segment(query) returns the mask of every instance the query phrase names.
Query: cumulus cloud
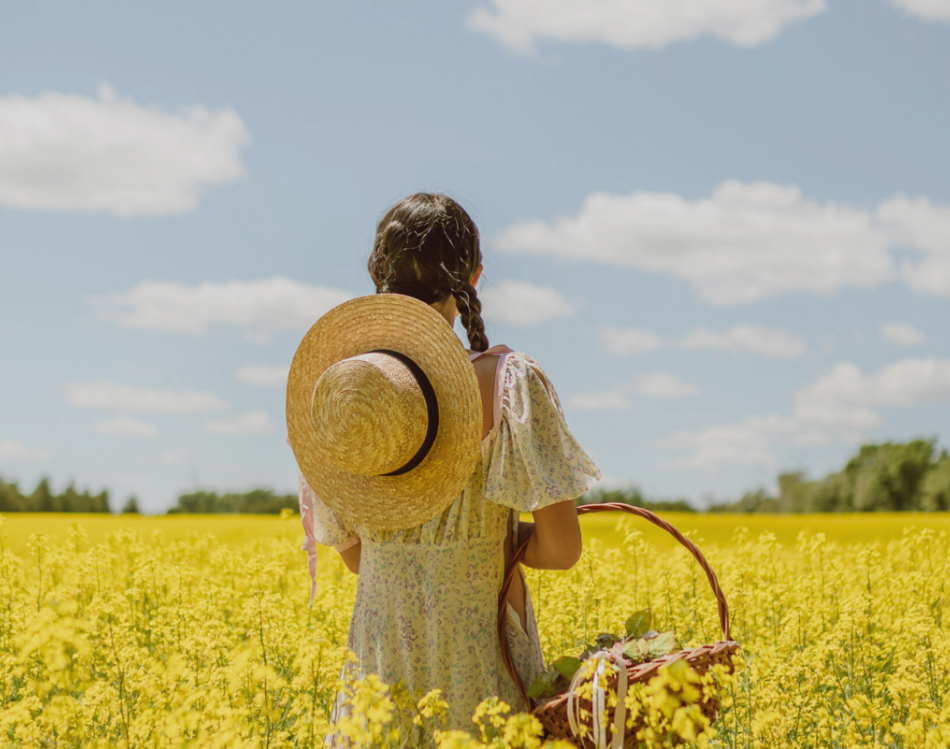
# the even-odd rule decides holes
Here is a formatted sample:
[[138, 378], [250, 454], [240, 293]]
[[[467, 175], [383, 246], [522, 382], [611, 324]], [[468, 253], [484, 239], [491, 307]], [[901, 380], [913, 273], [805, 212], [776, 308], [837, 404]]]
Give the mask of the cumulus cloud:
[[880, 334], [883, 340], [896, 346], [909, 347], [917, 346], [923, 344], [926, 340], [926, 335], [921, 331], [910, 324], [890, 323], [883, 323], [880, 327]]
[[913, 198], [899, 195], [884, 202], [877, 208], [876, 216], [892, 245], [916, 250], [922, 257], [905, 261], [900, 270], [905, 281], [914, 290], [929, 295], [950, 297], [950, 206], [936, 206], [926, 197]]
[[238, 327], [249, 341], [266, 342], [281, 331], [306, 329], [329, 309], [353, 297], [351, 293], [338, 289], [313, 285], [283, 277], [265, 279], [191, 285], [182, 283], [149, 281], [138, 284], [130, 290], [91, 298], [87, 301], [99, 310], [100, 319], [117, 323], [125, 327], [203, 336], [214, 324]]
[[662, 348], [667, 345], [660, 336], [648, 329], [638, 328], [621, 329], [609, 327], [602, 330], [601, 339], [607, 350], [616, 355], [623, 356], [644, 353]]
[[753, 47], [772, 41], [789, 25], [823, 13], [826, 9], [825, 0], [705, 0], [698, 2], [691, 0], [583, 0], [490, 0], [489, 4], [476, 7], [467, 18], [468, 29], [489, 33], [505, 46], [519, 53], [530, 53], [538, 40], [580, 43], [599, 43], [626, 49], [646, 48], [659, 49], [671, 43], [709, 36], [742, 47]]
[[619, 385], [607, 390], [580, 392], [572, 394], [567, 401], [570, 408], [578, 410], [600, 411], [605, 410], [623, 410], [629, 408], [628, 394], [634, 394], [642, 397], [657, 398], [684, 398], [699, 395], [699, 388], [670, 372], [655, 371], [639, 375], [631, 382]]
[[699, 387], [683, 380], [673, 373], [659, 371], [644, 373], [636, 378], [630, 387], [631, 391], [643, 396], [661, 398], [679, 398], [692, 397], [699, 394]]
[[[748, 183], [727, 180], [708, 197], [690, 201], [676, 194], [639, 191], [626, 195], [594, 193], [586, 199], [577, 214], [552, 221], [520, 221], [491, 238], [500, 251], [555, 256], [670, 275], [689, 283], [702, 301], [715, 306], [746, 304], [788, 293], [801, 292], [829, 295], [845, 287], [871, 288], [900, 277], [918, 293], [950, 297], [950, 206], [936, 205], [926, 197], [893, 196], [873, 210], [810, 200], [796, 187], [763, 182]], [[898, 266], [892, 253], [896, 249], [910, 250], [912, 255]]]
[[275, 364], [247, 364], [240, 367], [236, 373], [236, 378], [240, 381], [254, 386], [271, 388], [282, 387], [286, 385], [289, 372], [289, 365]]
[[884, 423], [879, 409], [891, 407], [908, 407], [931, 403], [950, 403], [950, 359], [910, 358], [894, 362], [869, 375], [850, 362], [841, 362], [820, 378], [794, 394], [795, 411], [790, 417], [773, 414], [763, 417], [751, 417], [736, 423], [714, 426], [693, 431], [679, 431], [660, 442], [661, 447], [687, 453], [678, 463], [685, 468], [712, 468], [729, 464], [737, 465], [770, 464], [775, 462], [771, 447], [780, 443], [800, 445], [863, 441], [871, 430], [880, 428]]
[[783, 330], [753, 325], [739, 325], [724, 331], [714, 331], [703, 328], [686, 335], [678, 344], [679, 348], [733, 351], [746, 351], [774, 358], [799, 358], [807, 351], [804, 340]]
[[881, 407], [912, 406], [927, 403], [950, 403], [950, 361], [931, 358], [908, 358], [886, 365], [874, 374], [866, 374], [856, 365], [846, 362], [839, 363], [827, 374], [795, 395], [795, 416], [803, 424], [827, 429], [850, 441], [859, 441], [864, 432], [882, 425], [883, 421], [877, 409]]
[[681, 338], [663, 338], [649, 329], [635, 328], [625, 329], [607, 328], [602, 331], [601, 340], [607, 350], [614, 355], [621, 356], [643, 353], [663, 348], [690, 350], [719, 350], [735, 352], [746, 351], [774, 358], [800, 358], [808, 349], [804, 340], [783, 330], [753, 325], [739, 325], [724, 331], [717, 331], [701, 328], [688, 333]]
[[572, 317], [576, 313], [577, 305], [554, 288], [537, 286], [522, 281], [506, 280], [478, 292], [483, 304], [482, 313], [486, 320], [515, 327], [528, 327], [555, 319], [564, 319]]
[[194, 211], [207, 187], [233, 181], [245, 174], [239, 151], [250, 139], [241, 118], [231, 109], [212, 110], [196, 104], [173, 113], [118, 96], [108, 85], [102, 85], [95, 98], [49, 91], [31, 98], [18, 95], [0, 97], [0, 204], [11, 208], [76, 212], [107, 212], [126, 217], [180, 214]]
[[590, 411], [617, 410], [624, 410], [630, 406], [624, 394], [614, 390], [607, 391], [594, 391], [573, 393], [568, 399], [568, 407], [572, 409]]
[[138, 436], [145, 437], [157, 435], [159, 431], [157, 426], [151, 423], [127, 417], [120, 417], [113, 419], [101, 422], [96, 425], [96, 431], [101, 434], [113, 436]]
[[102, 380], [67, 384], [66, 397], [68, 403], [76, 408], [110, 410], [124, 412], [178, 413], [189, 413], [222, 410], [227, 409], [227, 404], [216, 395], [209, 392], [164, 390], [128, 385]]
[[771, 415], [765, 418], [753, 417], [734, 424], [720, 425], [702, 429], [694, 432], [685, 430], [676, 432], [660, 442], [660, 446], [668, 450], [689, 453], [676, 463], [679, 467], [695, 469], [712, 469], [728, 465], [770, 465], [776, 462], [769, 445], [775, 437], [788, 432], [788, 424], [777, 416]]
[[9, 439], [0, 440], [0, 460], [17, 461], [41, 461], [50, 458], [49, 453], [39, 450], [26, 447], [18, 441]]
[[891, 4], [902, 10], [909, 15], [928, 21], [939, 21], [950, 22], [950, 0], [890, 0]]
[[206, 424], [206, 428], [209, 433], [231, 436], [252, 436], [273, 434], [277, 429], [277, 425], [265, 411], [254, 411], [242, 414], [228, 420], [209, 420]]

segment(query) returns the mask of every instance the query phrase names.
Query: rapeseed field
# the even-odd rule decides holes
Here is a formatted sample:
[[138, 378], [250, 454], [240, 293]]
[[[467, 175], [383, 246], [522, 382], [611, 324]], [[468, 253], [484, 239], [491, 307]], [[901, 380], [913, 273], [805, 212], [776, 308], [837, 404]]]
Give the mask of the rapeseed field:
[[[0, 519], [0, 747], [282, 748], [322, 746], [346, 654], [346, 634], [357, 581], [331, 552], [320, 550], [318, 596], [309, 609], [309, 584], [298, 518], [221, 517], [117, 518], [34, 515]], [[744, 648], [736, 673], [703, 686], [680, 672], [663, 673], [663, 682], [632, 692], [628, 702], [655, 727], [641, 736], [648, 746], [670, 746], [676, 741], [716, 747], [950, 747], [950, 543], [943, 515], [909, 515], [766, 517], [670, 514], [668, 518], [698, 542], [717, 573], [731, 606], [733, 636]], [[687, 553], [640, 520], [600, 515], [582, 519], [587, 544], [581, 563], [568, 573], [529, 573], [546, 659], [576, 653], [603, 631], [616, 631], [633, 611], [650, 607], [658, 629], [672, 629], [682, 647], [719, 639], [715, 601], [701, 570]], [[363, 746], [536, 747], [540, 743], [533, 720], [489, 699], [478, 709], [470, 734], [434, 733], [447, 706], [435, 695], [410, 695], [370, 678], [347, 684], [355, 711], [335, 729]], [[714, 729], [698, 735], [686, 696], [703, 688], [716, 691], [723, 707]]]

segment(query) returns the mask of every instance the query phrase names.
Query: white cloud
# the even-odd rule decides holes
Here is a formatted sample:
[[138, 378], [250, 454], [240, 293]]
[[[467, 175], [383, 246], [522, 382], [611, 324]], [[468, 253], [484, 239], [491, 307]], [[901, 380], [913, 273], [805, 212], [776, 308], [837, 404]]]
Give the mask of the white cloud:
[[916, 291], [930, 295], [950, 297], [950, 206], [936, 206], [926, 197], [912, 199], [899, 194], [877, 207], [876, 216], [892, 244], [917, 250], [923, 257], [915, 261], [905, 261], [901, 267], [901, 272], [908, 285]]
[[239, 150], [251, 140], [239, 116], [231, 109], [211, 110], [197, 104], [174, 113], [119, 97], [108, 85], [101, 85], [96, 98], [48, 91], [33, 98], [15, 95], [0, 98], [0, 205], [23, 209], [87, 212], [103, 211], [127, 217], [186, 213], [195, 209], [206, 187], [236, 180], [244, 174]]
[[904, 359], [887, 365], [874, 374], [865, 374], [856, 365], [846, 362], [839, 363], [829, 373], [795, 395], [795, 416], [801, 423], [830, 430], [851, 441], [860, 440], [862, 432], [879, 427], [884, 422], [876, 409], [881, 407], [912, 406], [927, 403], [950, 402], [950, 360], [927, 359]]
[[209, 433], [233, 436], [250, 436], [271, 434], [276, 431], [277, 425], [265, 411], [254, 411], [242, 414], [228, 420], [209, 420], [206, 424], [206, 428]]
[[602, 341], [609, 352], [619, 356], [638, 354], [660, 349], [666, 344], [656, 333], [647, 329], [636, 328], [620, 329], [609, 327], [603, 330], [601, 334]]
[[764, 418], [753, 417], [735, 424], [719, 425], [692, 432], [684, 430], [676, 432], [660, 442], [660, 446], [673, 451], [688, 452], [689, 456], [677, 461], [679, 467], [695, 469], [712, 469], [729, 465], [772, 465], [776, 461], [768, 446], [775, 436], [788, 432], [788, 425], [779, 416], [771, 415]]
[[583, 0], [490, 0], [490, 6], [477, 6], [467, 19], [468, 29], [489, 33], [505, 46], [520, 53], [530, 53], [538, 40], [584, 43], [600, 43], [626, 49], [641, 48], [659, 49], [673, 42], [711, 36], [741, 47], [752, 47], [772, 41], [790, 24], [815, 16], [826, 10], [825, 0], [706, 0], [699, 2], [691, 0]]
[[908, 14], [926, 20], [932, 20], [950, 22], [950, 0], [890, 0], [891, 4]]
[[608, 410], [623, 410], [629, 407], [628, 401], [621, 393], [611, 390], [606, 391], [596, 391], [573, 393], [568, 400], [568, 407], [572, 409], [593, 411]]
[[699, 388], [693, 384], [683, 380], [673, 373], [659, 371], [646, 373], [638, 376], [630, 387], [631, 391], [643, 396], [659, 398], [679, 398], [692, 397], [699, 394]]
[[166, 464], [181, 464], [185, 462], [185, 455], [183, 452], [176, 450], [168, 450], [159, 455], [159, 462]]
[[619, 356], [642, 353], [663, 348], [691, 350], [719, 350], [735, 352], [746, 351], [774, 358], [799, 358], [805, 354], [807, 347], [804, 340], [783, 330], [754, 325], [739, 325], [724, 331], [717, 331], [701, 328], [688, 333], [680, 339], [664, 339], [652, 331], [640, 328], [623, 329], [607, 328], [601, 334], [602, 342], [610, 353]]
[[157, 426], [151, 423], [127, 417], [121, 417], [101, 422], [96, 425], [96, 431], [101, 434], [107, 435], [124, 436], [140, 436], [144, 437], [157, 435], [159, 431]]
[[782, 330], [753, 325], [741, 325], [722, 332], [700, 329], [689, 334], [677, 345], [684, 349], [705, 349], [731, 351], [747, 351], [774, 358], [798, 358], [804, 355], [806, 348], [805, 341]]
[[679, 463], [682, 467], [711, 468], [728, 464], [739, 465], [770, 464], [775, 462], [771, 447], [779, 443], [800, 445], [863, 441], [869, 431], [880, 428], [885, 423], [878, 409], [889, 407], [909, 407], [929, 403], [950, 403], [950, 359], [901, 359], [867, 375], [853, 363], [841, 362], [825, 375], [796, 393], [794, 415], [787, 417], [771, 414], [765, 417], [751, 417], [737, 423], [713, 426], [695, 431], [680, 431], [661, 441], [660, 447], [688, 453]]
[[279, 364], [275, 365], [263, 363], [264, 364], [247, 364], [240, 367], [236, 374], [236, 378], [240, 381], [254, 386], [274, 388], [286, 386], [290, 366]]
[[519, 222], [493, 238], [493, 244], [501, 251], [550, 255], [635, 268], [641, 271], [670, 274], [688, 282], [705, 302], [717, 306], [744, 304], [790, 292], [832, 293], [845, 286], [874, 287], [896, 275], [887, 240], [866, 211], [830, 203], [821, 204], [803, 196], [797, 187], [761, 182], [746, 184], [728, 180], [715, 189], [711, 197], [690, 201], [675, 194], [638, 191], [626, 196], [596, 193], [587, 197], [577, 216], [562, 218], [549, 224], [539, 221]]
[[485, 319], [505, 325], [520, 327], [533, 326], [554, 319], [563, 319], [572, 317], [576, 313], [577, 305], [555, 289], [550, 287], [542, 287], [519, 281], [507, 280], [478, 292], [483, 304], [482, 313]]
[[911, 347], [923, 344], [926, 340], [926, 335], [921, 331], [910, 324], [890, 323], [883, 323], [880, 327], [880, 333], [883, 340], [894, 345], [906, 347]]
[[161, 390], [122, 384], [101, 380], [82, 383], [70, 383], [65, 390], [68, 404], [78, 408], [103, 409], [128, 412], [183, 413], [223, 410], [228, 406], [216, 395], [209, 392]]
[[140, 283], [127, 292], [114, 293], [92, 298], [88, 302], [100, 308], [100, 319], [115, 322], [126, 327], [203, 336], [214, 325], [230, 325], [240, 328], [250, 341], [265, 342], [282, 330], [304, 330], [330, 309], [354, 296], [350, 293], [339, 289], [311, 285], [281, 276], [267, 279], [218, 283], [207, 282], [192, 286], [182, 283], [153, 281]]
[[4, 439], [0, 441], [0, 460], [19, 461], [39, 461], [46, 460], [51, 456], [45, 451], [28, 448], [16, 440]]
[[694, 384], [684, 381], [675, 374], [657, 371], [645, 373], [637, 377], [630, 383], [619, 385], [607, 390], [580, 392], [572, 394], [568, 400], [568, 406], [573, 409], [593, 411], [624, 410], [630, 407], [626, 394], [635, 394], [643, 397], [660, 398], [683, 398], [698, 395], [699, 389]]

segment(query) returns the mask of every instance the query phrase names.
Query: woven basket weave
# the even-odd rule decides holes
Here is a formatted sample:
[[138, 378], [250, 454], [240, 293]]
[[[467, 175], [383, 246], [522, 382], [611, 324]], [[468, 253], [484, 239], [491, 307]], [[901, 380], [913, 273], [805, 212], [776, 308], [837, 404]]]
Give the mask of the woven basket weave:
[[[723, 639], [715, 643], [681, 651], [627, 668], [628, 684], [645, 683], [655, 676], [661, 667], [680, 659], [685, 660], [701, 676], [714, 664], [723, 664], [731, 671], [733, 667], [732, 658], [740, 646], [730, 638], [728, 605], [714, 572], [697, 546], [674, 527], [650, 511], [638, 507], [616, 503], [584, 505], [578, 508], [578, 515], [607, 511], [620, 511], [637, 515], [665, 530], [686, 547], [704, 570], [717, 601]], [[527, 548], [528, 538], [524, 538], [508, 564], [500, 593], [497, 626], [504, 662], [526, 704], [543, 726], [547, 736], [564, 740], [584, 749], [593, 749], [594, 743], [587, 737], [575, 736], [570, 727], [567, 711], [568, 694], [563, 694], [537, 707], [527, 695], [526, 689], [516, 669], [506, 634], [507, 598], [514, 576]], [[713, 722], [718, 716], [719, 704], [715, 698], [704, 698], [700, 706], [704, 714]], [[631, 749], [637, 745], [636, 732], [640, 725], [634, 725], [632, 729], [627, 729], [624, 746]], [[590, 700], [583, 700], [580, 707], [590, 712]], [[610, 680], [609, 688], [616, 689], [616, 676]], [[613, 740], [612, 732], [608, 726], [607, 738], [608, 744]]]

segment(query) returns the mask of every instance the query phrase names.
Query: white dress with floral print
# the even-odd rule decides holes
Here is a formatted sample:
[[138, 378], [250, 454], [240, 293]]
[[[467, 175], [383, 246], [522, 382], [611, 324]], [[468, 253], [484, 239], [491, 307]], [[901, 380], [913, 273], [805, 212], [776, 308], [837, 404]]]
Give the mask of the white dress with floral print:
[[[356, 601], [349, 632], [348, 647], [357, 656], [360, 672], [376, 674], [389, 685], [402, 681], [417, 696], [438, 688], [449, 705], [449, 728], [468, 728], [477, 703], [494, 694], [517, 710], [524, 707], [503, 662], [496, 629], [497, 599], [504, 571], [504, 544], [509, 513], [533, 512], [552, 504], [582, 496], [601, 475], [567, 429], [557, 395], [539, 365], [529, 357], [499, 345], [483, 353], [498, 355], [493, 429], [481, 443], [481, 458], [465, 490], [441, 515], [417, 527], [390, 533], [343, 525], [301, 478], [301, 511], [313, 573], [315, 566], [315, 543], [344, 549], [359, 540], [362, 544]], [[526, 604], [526, 629], [509, 605], [507, 633], [518, 672], [528, 686], [544, 667], [533, 609], [529, 598]]]

